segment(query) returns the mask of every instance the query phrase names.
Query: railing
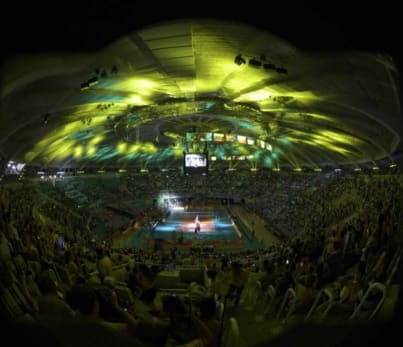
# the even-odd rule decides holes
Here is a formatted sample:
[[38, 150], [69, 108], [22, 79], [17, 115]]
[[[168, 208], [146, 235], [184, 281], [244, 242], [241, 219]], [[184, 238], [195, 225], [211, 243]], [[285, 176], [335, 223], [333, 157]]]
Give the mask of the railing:
[[357, 307], [349, 318], [349, 320], [351, 320], [357, 317], [363, 307], [367, 302], [367, 300], [371, 294], [375, 292], [380, 291], [382, 295], [377, 304], [370, 315], [368, 319], [369, 320], [373, 319], [381, 307], [385, 299], [386, 295], [386, 287], [383, 283], [375, 282], [370, 285]]
[[249, 229], [243, 221], [242, 218], [240, 218], [238, 214], [234, 214], [232, 209], [228, 205], [227, 209], [229, 213], [236, 216], [237, 217], [235, 221], [234, 222], [239, 229], [242, 235], [246, 237], [249, 241], [251, 241], [255, 238], [254, 237]]
[[[280, 320], [281, 316], [283, 312], [286, 312], [283, 321], [284, 322], [288, 319], [293, 312], [294, 312], [296, 304], [296, 294], [294, 289], [290, 288], [288, 288], [284, 295], [281, 305], [277, 314], [276, 317], [277, 320]], [[286, 304], [288, 304], [288, 308], [286, 311]]]
[[[319, 293], [317, 295], [314, 302], [305, 318], [305, 320], [307, 320], [317, 311], [318, 307], [323, 307], [326, 303], [326, 305], [322, 313], [318, 319], [323, 320], [327, 315], [331, 308], [333, 307], [334, 303], [334, 297], [332, 293], [329, 289], [325, 288], [327, 289], [321, 289]], [[320, 305], [321, 301], [324, 296], [327, 300]]]

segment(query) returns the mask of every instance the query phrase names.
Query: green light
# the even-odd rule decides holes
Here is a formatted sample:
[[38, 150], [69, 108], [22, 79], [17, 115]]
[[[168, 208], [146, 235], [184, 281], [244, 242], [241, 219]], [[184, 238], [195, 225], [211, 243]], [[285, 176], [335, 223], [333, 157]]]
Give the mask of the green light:
[[269, 157], [271, 156], [266, 156], [264, 159], [264, 166], [269, 167], [271, 167], [273, 164], [273, 162], [271, 158]]

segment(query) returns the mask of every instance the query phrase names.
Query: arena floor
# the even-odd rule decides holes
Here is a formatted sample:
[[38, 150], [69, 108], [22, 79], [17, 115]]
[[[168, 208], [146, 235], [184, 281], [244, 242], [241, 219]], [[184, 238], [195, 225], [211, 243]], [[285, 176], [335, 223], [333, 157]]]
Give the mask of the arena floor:
[[[167, 239], [174, 240], [179, 239], [183, 235], [183, 240], [235, 240], [239, 238], [236, 228], [225, 211], [217, 209], [209, 209], [204, 210], [199, 208], [200, 209], [186, 210], [173, 210], [167, 219], [158, 224], [150, 236], [155, 239]], [[197, 215], [200, 223], [200, 231], [196, 233], [195, 231]]]
[[[148, 250], [176, 248], [180, 250], [186, 250], [193, 247], [212, 247], [221, 251], [238, 251], [253, 250], [264, 247], [263, 243], [254, 238], [251, 239], [242, 234], [237, 225], [232, 220], [226, 209], [220, 207], [220, 205], [204, 205], [195, 207], [182, 209], [173, 209], [168, 217], [164, 220], [158, 223], [152, 230], [143, 228], [134, 232], [130, 232], [126, 233], [118, 239], [114, 239], [114, 247], [119, 248], [132, 248]], [[200, 223], [200, 231], [195, 234], [196, 220], [197, 216]]]

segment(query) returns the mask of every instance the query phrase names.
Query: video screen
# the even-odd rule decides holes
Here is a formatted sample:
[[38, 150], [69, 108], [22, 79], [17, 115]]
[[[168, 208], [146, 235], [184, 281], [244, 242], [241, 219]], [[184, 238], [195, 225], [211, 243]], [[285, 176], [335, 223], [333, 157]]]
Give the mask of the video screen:
[[205, 154], [194, 154], [186, 153], [184, 159], [184, 169], [185, 173], [195, 173], [206, 174], [208, 169], [208, 164], [207, 155]]
[[185, 167], [206, 167], [207, 165], [207, 160], [206, 155], [202, 154], [185, 154]]

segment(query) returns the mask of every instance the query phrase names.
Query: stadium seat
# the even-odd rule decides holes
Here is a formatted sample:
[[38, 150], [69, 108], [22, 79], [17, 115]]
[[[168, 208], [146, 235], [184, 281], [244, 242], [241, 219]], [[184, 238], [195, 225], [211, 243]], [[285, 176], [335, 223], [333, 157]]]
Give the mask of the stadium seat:
[[323, 320], [334, 305], [334, 297], [332, 293], [329, 289], [325, 288], [327, 289], [321, 289], [317, 295], [310, 309], [305, 318], [305, 320], [312, 318], [312, 316], [316, 313], [320, 313], [319, 320]]
[[156, 278], [155, 283], [157, 287], [162, 289], [167, 288], [176, 288], [180, 287], [180, 275], [179, 271], [164, 271], [166, 270], [159, 272]]
[[273, 308], [275, 299], [277, 294], [276, 288], [272, 285], [268, 285], [265, 295], [266, 299], [264, 314], [264, 316], [270, 315], [271, 312], [273, 312]]
[[280, 307], [277, 314], [276, 319], [280, 320], [283, 313], [284, 313], [284, 317], [283, 322], [287, 322], [286, 321], [294, 311], [295, 310], [296, 302], [296, 294], [294, 289], [290, 288], [288, 288], [283, 297], [283, 299]]
[[360, 315], [367, 305], [371, 305], [370, 300], [371, 295], [382, 294], [368, 317], [368, 321], [369, 320], [373, 319], [381, 307], [385, 299], [386, 293], [386, 288], [384, 284], [377, 282], [371, 284], [362, 298], [359, 304], [352, 314], [349, 318], [351, 320], [355, 318]]
[[223, 336], [221, 347], [239, 347], [240, 345], [240, 335], [238, 323], [236, 318], [232, 317], [229, 320], [225, 330]]
[[259, 297], [261, 296], [261, 284], [259, 280], [251, 280], [253, 281], [248, 281], [248, 282], [243, 292], [242, 299], [241, 297], [241, 302], [245, 305], [247, 310], [253, 310]]
[[180, 281], [188, 283], [195, 282], [199, 284], [204, 285], [205, 275], [204, 276], [205, 272], [204, 269], [198, 266], [199, 267], [192, 267], [180, 268]]

